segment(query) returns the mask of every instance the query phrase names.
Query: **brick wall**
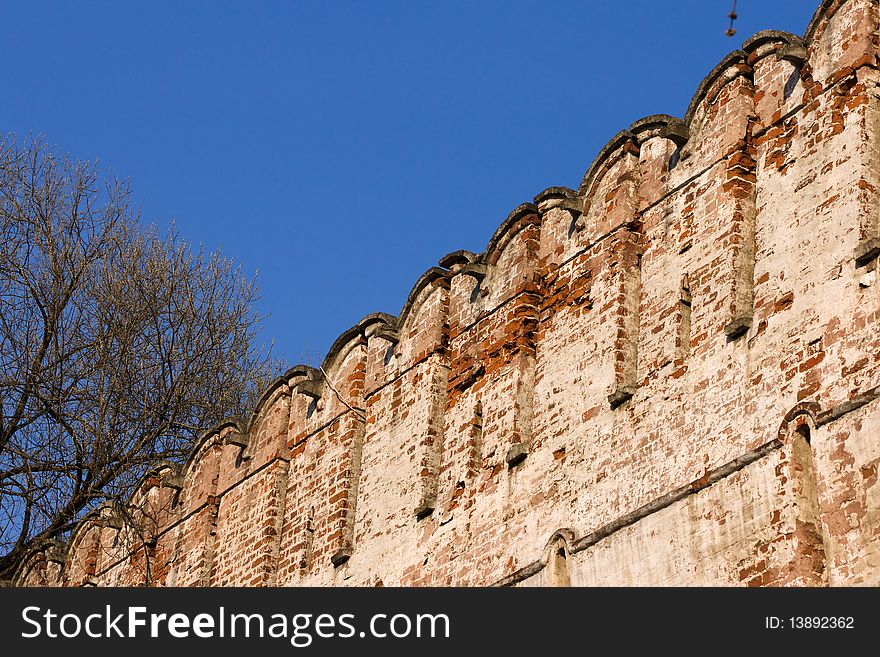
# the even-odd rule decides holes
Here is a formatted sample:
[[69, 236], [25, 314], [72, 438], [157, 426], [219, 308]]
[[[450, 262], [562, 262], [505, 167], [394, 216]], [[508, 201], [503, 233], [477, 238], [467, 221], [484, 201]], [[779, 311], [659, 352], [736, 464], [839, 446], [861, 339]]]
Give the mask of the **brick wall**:
[[399, 315], [372, 314], [339, 337], [321, 368], [297, 366], [270, 387], [247, 424], [230, 420], [205, 433], [184, 465], [162, 464], [146, 475], [125, 514], [103, 507], [85, 517], [66, 543], [38, 545], [21, 565], [15, 581], [23, 585], [654, 585], [880, 585], [880, 285], [876, 274], [880, 240], [880, 11], [876, 0], [825, 0], [804, 36], [762, 31], [721, 62], [700, 85], [684, 118], [649, 116], [616, 135], [593, 161], [578, 189], [552, 187], [511, 211], [481, 255], [462, 251], [447, 255], [415, 284]]

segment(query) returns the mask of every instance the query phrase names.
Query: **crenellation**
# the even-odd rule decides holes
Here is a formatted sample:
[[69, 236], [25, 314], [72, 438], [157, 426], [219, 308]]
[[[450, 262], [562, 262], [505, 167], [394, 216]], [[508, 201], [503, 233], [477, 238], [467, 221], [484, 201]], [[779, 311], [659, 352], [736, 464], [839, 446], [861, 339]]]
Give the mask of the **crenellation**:
[[398, 316], [374, 312], [338, 337], [320, 366], [296, 365], [268, 387], [247, 422], [227, 419], [201, 436], [185, 464], [162, 463], [147, 471], [128, 501], [113, 500], [82, 518], [64, 543], [41, 543], [27, 552], [14, 579], [20, 585], [167, 585], [524, 586], [645, 585], [831, 586], [880, 584], [880, 330], [880, 284], [876, 274], [880, 240], [880, 9], [876, 0], [824, 0], [803, 38], [778, 31], [759, 32], [718, 64], [700, 84], [683, 119], [650, 115], [615, 135], [590, 164], [577, 190], [552, 186], [510, 212], [481, 254], [461, 250], [446, 255], [415, 283]]
[[639, 150], [630, 132], [627, 139], [621, 141], [617, 150], [608, 156], [601, 169], [595, 173], [584, 201], [583, 212], [577, 223], [576, 233], [579, 243], [585, 246], [594, 244], [620, 228], [632, 222], [637, 212], [639, 184]]
[[876, 66], [878, 18], [878, 8], [875, 0], [825, 0], [816, 12], [806, 33], [805, 40], [808, 44], [808, 60], [812, 77], [826, 87], [833, 83], [836, 77], [864, 65]]
[[744, 49], [748, 54], [748, 64], [753, 68], [754, 100], [754, 120], [751, 135], [755, 138], [793, 114], [803, 105], [804, 91], [802, 69], [806, 59], [806, 52], [799, 37], [787, 33], [772, 31], [765, 31], [757, 35], [744, 44]]

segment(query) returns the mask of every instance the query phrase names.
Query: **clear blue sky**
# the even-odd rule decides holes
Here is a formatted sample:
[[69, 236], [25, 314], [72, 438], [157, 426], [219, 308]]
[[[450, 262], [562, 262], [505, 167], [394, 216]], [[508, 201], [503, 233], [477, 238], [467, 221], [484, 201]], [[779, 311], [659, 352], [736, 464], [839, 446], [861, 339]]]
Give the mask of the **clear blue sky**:
[[576, 187], [595, 154], [613, 134], [648, 113], [683, 114], [698, 83], [724, 56], [757, 30], [773, 28], [802, 34], [820, 0], [739, 0], [736, 37], [724, 36], [731, 0], [532, 1], [194, 2], [144, 2], [5, 2], [0, 9], [0, 60], [3, 64], [0, 132], [39, 133], [74, 157], [99, 160], [132, 183], [146, 220], [164, 224], [173, 216], [186, 238], [235, 258], [248, 273], [259, 269], [263, 311], [271, 313], [264, 334], [291, 363], [323, 355], [338, 334], [372, 311], [398, 313], [414, 281], [447, 252], [461, 248], [479, 252], [510, 210], [552, 184]]

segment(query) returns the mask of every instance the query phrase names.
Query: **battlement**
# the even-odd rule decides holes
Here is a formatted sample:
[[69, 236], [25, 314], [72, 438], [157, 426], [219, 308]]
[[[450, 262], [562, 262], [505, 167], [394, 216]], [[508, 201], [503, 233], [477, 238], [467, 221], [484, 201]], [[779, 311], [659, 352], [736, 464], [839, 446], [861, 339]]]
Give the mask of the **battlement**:
[[397, 317], [375, 312], [339, 336], [320, 367], [295, 366], [267, 388], [247, 423], [230, 419], [203, 433], [185, 464], [161, 463], [146, 474], [125, 509], [105, 505], [84, 517], [67, 541], [35, 546], [14, 577], [18, 585], [688, 585], [880, 585], [880, 329], [880, 198], [880, 9], [876, 0], [827, 0], [818, 8], [804, 37], [776, 31], [759, 32], [718, 64], [699, 86], [683, 118], [649, 115], [614, 136], [592, 161], [577, 190], [553, 186], [512, 210], [481, 253], [450, 252], [417, 280]]

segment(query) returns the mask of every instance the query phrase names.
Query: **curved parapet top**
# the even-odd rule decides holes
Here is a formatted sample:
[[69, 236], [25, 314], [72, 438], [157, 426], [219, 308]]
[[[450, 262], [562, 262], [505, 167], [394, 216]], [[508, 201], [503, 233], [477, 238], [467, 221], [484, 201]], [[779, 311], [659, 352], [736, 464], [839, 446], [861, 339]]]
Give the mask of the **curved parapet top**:
[[91, 509], [80, 518], [73, 527], [66, 543], [66, 552], [68, 556], [75, 553], [80, 541], [92, 527], [101, 527], [101, 518], [103, 511], [110, 503], [105, 501], [97, 507]]
[[62, 564], [66, 562], [67, 552], [67, 545], [56, 539], [43, 539], [35, 542], [25, 550], [12, 572], [11, 580], [14, 586], [22, 586], [25, 580], [33, 567], [33, 563], [34, 559], [41, 556], [47, 561], [53, 561], [57, 563]]
[[758, 50], [759, 47], [769, 42], [780, 42], [794, 46], [804, 46], [803, 38], [788, 32], [776, 30], [763, 30], [756, 33], [748, 39], [742, 45], [742, 51], [751, 54]]
[[283, 375], [273, 380], [264, 390], [256, 404], [245, 429], [245, 433], [249, 432], [256, 424], [261, 413], [266, 405], [274, 396], [278, 390], [287, 387], [288, 379]]
[[664, 114], [655, 114], [643, 118], [635, 122], [630, 126], [629, 131], [639, 144], [653, 137], [661, 137], [669, 139], [679, 146], [685, 145], [689, 137], [689, 130], [687, 125], [682, 119]]
[[376, 324], [383, 324], [389, 326], [395, 326], [397, 322], [397, 317], [383, 312], [369, 313], [359, 321], [356, 326], [364, 332], [367, 328]]
[[537, 194], [534, 198], [534, 204], [539, 205], [545, 201], [553, 199], [568, 198], [573, 198], [577, 196], [577, 191], [567, 187], [561, 186], [552, 186]]
[[[320, 396], [319, 392], [320, 388], [324, 381], [323, 364], [320, 368], [316, 368], [306, 365], [300, 364], [290, 369], [285, 375], [292, 392], [314, 397]], [[345, 335], [351, 331], [346, 331]]]
[[288, 380], [289, 385], [294, 385], [291, 380], [299, 378], [305, 378], [310, 379], [317, 370], [313, 366], [302, 364], [298, 364], [288, 369], [284, 374], [283, 377]]
[[322, 363], [322, 368], [325, 372], [329, 372], [339, 358], [347, 352], [346, 348], [349, 344], [358, 342], [367, 337], [367, 330], [371, 327], [377, 326], [379, 331], [395, 331], [399, 319], [392, 315], [382, 312], [366, 314], [357, 324], [340, 334], [331, 346]]
[[776, 30], [765, 30], [757, 33], [743, 43], [742, 50], [748, 54], [748, 63], [753, 66], [760, 60], [772, 54], [777, 54], [780, 58], [801, 63], [806, 59], [806, 49], [802, 38], [790, 33]]
[[521, 227], [538, 222], [538, 209], [535, 204], [526, 202], [521, 204], [511, 211], [490, 239], [486, 248], [480, 258], [480, 262], [491, 265], [497, 261], [498, 254]]
[[578, 196], [589, 194], [589, 191], [594, 181], [612, 154], [626, 144], [632, 141], [633, 135], [627, 130], [622, 130], [612, 137], [600, 151], [590, 165], [585, 173], [578, 190]]
[[691, 128], [693, 118], [701, 102], [705, 99], [720, 80], [729, 81], [745, 73], [747, 54], [741, 49], [728, 54], [701, 82], [692, 98], [685, 115], [684, 122]]
[[[644, 130], [658, 128], [660, 122], [666, 126], [663, 136], [673, 140], [679, 147], [687, 141], [693, 128], [692, 122], [698, 107], [712, 92], [721, 80], [728, 82], [749, 72], [748, 56], [753, 54], [769, 42], [775, 41], [784, 44], [782, 57], [801, 61], [804, 56], [803, 46], [810, 44], [835, 13], [850, 0], [824, 0], [815, 13], [803, 38], [787, 32], [776, 30], [765, 30], [757, 33], [744, 42], [741, 50], [734, 51], [725, 56], [699, 84], [689, 104], [683, 120], [666, 115], [654, 115], [635, 122], [629, 129], [618, 132], [599, 152], [588, 168], [577, 191], [577, 196], [589, 196], [593, 183], [612, 154], [630, 140], [637, 139]], [[536, 203], [552, 197], [558, 188], [551, 187], [536, 198]]]
[[181, 468], [181, 473], [188, 473], [197, 456], [205, 446], [208, 440], [220, 434], [224, 429], [231, 428], [240, 433], [247, 433], [247, 428], [239, 418], [225, 418], [213, 426], [202, 433], [196, 440], [186, 460]]
[[813, 42], [821, 28], [823, 28], [833, 16], [848, 0], [824, 0], [816, 10], [807, 28], [803, 39], [805, 44], [809, 45]]
[[467, 250], [456, 250], [443, 257], [438, 261], [438, 265], [445, 269], [450, 269], [456, 265], [466, 265], [474, 261], [479, 258], [479, 255]]
[[322, 366], [325, 371], [329, 371], [340, 356], [347, 352], [345, 348], [351, 343], [360, 341], [363, 337], [363, 332], [359, 324], [348, 329], [338, 336], [331, 346], [324, 359]]
[[392, 342], [396, 342], [399, 338], [397, 330], [398, 324], [398, 318], [386, 313], [373, 313], [363, 318], [358, 324], [365, 337], [370, 337], [374, 335]]
[[166, 459], [159, 462], [147, 469], [132, 489], [125, 504], [129, 507], [137, 497], [140, 494], [148, 487], [151, 479], [165, 475], [165, 478], [172, 478], [179, 477], [182, 471], [181, 464]]
[[448, 280], [448, 271], [440, 267], [435, 266], [428, 269], [416, 282], [412, 288], [404, 305], [398, 316], [397, 326], [401, 328], [412, 311], [418, 297], [423, 290], [434, 282]]

